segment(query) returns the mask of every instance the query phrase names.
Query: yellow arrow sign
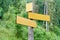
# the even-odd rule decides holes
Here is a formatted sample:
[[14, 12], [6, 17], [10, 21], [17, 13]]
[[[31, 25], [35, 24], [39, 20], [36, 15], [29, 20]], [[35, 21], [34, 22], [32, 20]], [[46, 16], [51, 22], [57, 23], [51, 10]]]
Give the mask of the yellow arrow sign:
[[50, 21], [50, 16], [48, 15], [37, 14], [37, 13], [28, 12], [28, 18], [32, 19], [41, 20], [46, 21]]
[[26, 6], [26, 11], [29, 12], [27, 11], [32, 11], [32, 3], [27, 3]]
[[35, 21], [32, 21], [28, 19], [17, 16], [17, 24], [20, 24], [32, 27], [36, 27], [37, 25]]

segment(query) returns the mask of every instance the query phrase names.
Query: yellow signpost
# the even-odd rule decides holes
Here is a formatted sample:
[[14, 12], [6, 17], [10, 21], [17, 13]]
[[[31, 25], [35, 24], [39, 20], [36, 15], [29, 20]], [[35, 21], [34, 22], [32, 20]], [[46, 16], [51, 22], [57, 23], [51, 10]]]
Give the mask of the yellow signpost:
[[[32, 21], [32, 20], [26, 19], [27, 18], [19, 17], [19, 16], [17, 16], [17, 24], [22, 24], [23, 25], [29, 26], [29, 30], [28, 30], [28, 36], [30, 36], [28, 37], [29, 40], [33, 40], [35, 38], [33, 37], [34, 35], [33, 35], [33, 29], [34, 27], [37, 27], [37, 25], [35, 21]], [[28, 12], [28, 18], [30, 18], [30, 19], [35, 19], [36, 20], [50, 21], [50, 16], [48, 15], [37, 14], [37, 13], [29, 12], [32, 11], [32, 3], [28, 3], [26, 4], [26, 12]], [[33, 27], [33, 28], [32, 28]]]
[[50, 16], [48, 15], [37, 14], [37, 13], [28, 12], [28, 18], [32, 19], [41, 20], [46, 21], [50, 21]]
[[17, 16], [17, 24], [20, 24], [32, 27], [37, 27], [37, 26], [36, 22], [28, 19]]
[[27, 11], [32, 11], [32, 3], [27, 3], [26, 6], [26, 11], [29, 12]]

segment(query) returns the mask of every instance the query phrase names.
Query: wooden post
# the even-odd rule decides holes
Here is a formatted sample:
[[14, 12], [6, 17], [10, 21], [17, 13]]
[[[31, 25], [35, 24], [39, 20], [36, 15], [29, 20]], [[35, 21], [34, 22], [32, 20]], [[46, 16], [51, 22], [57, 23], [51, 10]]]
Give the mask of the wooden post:
[[[28, 40], [34, 40], [34, 29], [32, 27], [28, 27]], [[32, 0], [32, 4], [33, 2], [32, 6], [34, 6], [34, 0]], [[34, 10], [31, 11], [34, 12]]]
[[34, 32], [32, 27], [28, 27], [28, 40], [34, 40]]
[[[44, 16], [46, 11], [45, 6], [45, 0], [44, 1]], [[43, 20], [43, 28], [45, 24], [45, 23]]]

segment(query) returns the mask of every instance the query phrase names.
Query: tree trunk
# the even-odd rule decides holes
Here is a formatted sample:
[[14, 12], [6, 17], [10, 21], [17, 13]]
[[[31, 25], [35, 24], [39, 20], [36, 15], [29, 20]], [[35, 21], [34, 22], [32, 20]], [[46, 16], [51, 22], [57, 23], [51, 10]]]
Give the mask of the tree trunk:
[[[45, 14], [48, 15], [48, 4], [47, 0], [45, 0], [45, 8], [46, 10]], [[49, 29], [48, 22], [46, 20], [46, 30], [48, 33]]]

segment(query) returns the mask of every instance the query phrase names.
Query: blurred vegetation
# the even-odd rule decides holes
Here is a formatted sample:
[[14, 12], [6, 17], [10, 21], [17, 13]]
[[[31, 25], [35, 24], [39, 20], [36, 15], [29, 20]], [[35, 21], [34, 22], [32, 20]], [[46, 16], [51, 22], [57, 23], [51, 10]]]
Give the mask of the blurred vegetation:
[[[16, 17], [17, 15], [25, 18], [28, 18], [28, 16], [25, 10], [26, 8], [26, 0], [0, 0], [0, 40], [28, 40], [28, 27], [24, 25], [16, 24]], [[54, 18], [50, 20], [52, 20], [51, 23], [53, 23], [53, 26], [48, 25], [50, 26], [49, 27], [50, 31], [48, 32], [44, 31], [46, 30], [45, 27], [42, 27], [42, 21], [36, 21], [38, 26], [36, 27], [38, 28], [34, 28], [34, 40], [60, 40], [60, 13], [59, 15], [60, 11], [60, 7], [59, 9], [60, 5], [60, 0], [54, 0], [54, 2], [50, 3], [48, 3], [49, 7], [49, 16], [50, 14], [51, 18]], [[35, 12], [43, 14], [44, 12], [44, 0], [35, 0], [35, 9], [34, 7], [35, 11]], [[28, 3], [33, 1], [31, 0], [27, 0]], [[48, 2], [50, 2], [49, 0]], [[55, 10], [55, 11], [54, 12], [54, 10]], [[52, 15], [52, 16], [51, 17], [51, 15]]]

